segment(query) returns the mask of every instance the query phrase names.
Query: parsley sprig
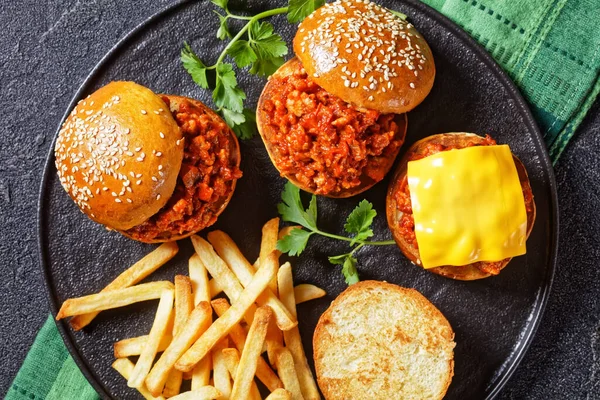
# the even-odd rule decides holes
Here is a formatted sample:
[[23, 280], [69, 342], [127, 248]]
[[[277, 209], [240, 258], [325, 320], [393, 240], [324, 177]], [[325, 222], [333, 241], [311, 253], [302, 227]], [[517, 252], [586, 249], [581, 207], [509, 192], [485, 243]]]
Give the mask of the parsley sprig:
[[[244, 16], [231, 13], [228, 8], [228, 0], [211, 0], [220, 10], [215, 10], [220, 22], [216, 36], [222, 40], [231, 39], [224, 48], [213, 65], [208, 65], [196, 54], [188, 43], [184, 43], [181, 53], [181, 62], [196, 84], [203, 88], [212, 90], [212, 97], [219, 113], [240, 139], [248, 139], [255, 135], [256, 128], [254, 111], [244, 107], [245, 93], [238, 85], [234, 64], [239, 68], [248, 68], [250, 73], [260, 76], [267, 77], [277, 70], [284, 62], [283, 56], [288, 53], [287, 45], [275, 31], [272, 24], [261, 20], [280, 14], [287, 14], [288, 20], [293, 23], [301, 21], [319, 7], [324, 4], [324, 0], [289, 0], [288, 6], [268, 10], [253, 16]], [[233, 36], [229, 25], [230, 20], [243, 20], [248, 22]], [[225, 62], [228, 56], [234, 63]]]
[[361, 247], [371, 245], [378, 246], [395, 244], [394, 240], [382, 241], [367, 241], [374, 234], [371, 227], [377, 213], [372, 204], [366, 200], [362, 200], [347, 218], [344, 227], [349, 236], [343, 236], [325, 232], [319, 229], [317, 223], [318, 214], [317, 207], [317, 197], [312, 194], [308, 208], [305, 209], [300, 196], [300, 189], [291, 183], [287, 182], [282, 193], [282, 202], [278, 206], [278, 210], [283, 220], [301, 225], [304, 229], [300, 228], [291, 230], [289, 234], [278, 241], [277, 249], [292, 256], [301, 254], [306, 247], [309, 239], [314, 234], [348, 242], [352, 250], [344, 254], [328, 257], [331, 264], [342, 265], [342, 272], [348, 285], [359, 282], [358, 272], [356, 268], [358, 260], [353, 256]]

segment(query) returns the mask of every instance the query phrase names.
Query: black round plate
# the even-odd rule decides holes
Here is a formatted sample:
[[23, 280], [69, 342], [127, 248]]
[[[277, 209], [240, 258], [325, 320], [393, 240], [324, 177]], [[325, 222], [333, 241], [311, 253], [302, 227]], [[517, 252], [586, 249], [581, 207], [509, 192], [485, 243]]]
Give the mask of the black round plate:
[[[552, 168], [541, 136], [523, 99], [510, 81], [483, 49], [446, 18], [416, 0], [380, 1], [386, 6], [404, 12], [430, 43], [437, 67], [436, 81], [430, 96], [410, 114], [406, 148], [420, 138], [437, 133], [456, 131], [489, 133], [500, 143], [507, 143], [528, 168], [537, 207], [537, 221], [527, 244], [527, 255], [514, 259], [499, 276], [474, 282], [453, 281], [430, 273], [410, 263], [395, 246], [362, 249], [358, 254], [360, 278], [384, 280], [419, 290], [443, 312], [456, 332], [455, 374], [447, 399], [491, 398], [498, 394], [517, 366], [533, 337], [550, 290], [555, 264], [558, 223], [556, 190]], [[99, 291], [123, 270], [154, 247], [127, 239], [92, 222], [79, 212], [57, 181], [52, 149], [49, 154], [41, 189], [39, 208], [39, 235], [42, 268], [46, 278], [52, 312], [66, 299]], [[179, 55], [183, 41], [187, 40], [205, 60], [214, 60], [223, 45], [215, 37], [217, 18], [211, 11], [214, 6], [207, 1], [177, 4], [151, 18], [128, 35], [99, 63], [74, 97], [70, 110], [79, 99], [112, 80], [134, 80], [160, 93], [176, 93], [200, 99], [211, 105], [210, 94], [196, 86], [180, 64]], [[156, 303], [147, 302], [122, 309], [104, 312], [83, 332], [74, 332], [62, 321], [57, 324], [67, 346], [85, 375], [103, 397], [125, 399], [139, 397], [111, 367], [114, 341], [145, 334], [150, 330]], [[276, 208], [284, 182], [270, 162], [259, 137], [241, 143], [243, 177], [229, 206], [214, 227], [229, 233], [251, 261], [257, 257], [262, 223], [277, 215]], [[328, 297], [298, 306], [299, 326], [312, 365], [312, 333], [320, 315], [345, 287], [339, 268], [328, 263], [327, 256], [347, 252], [345, 244], [313, 237], [306, 252], [292, 261], [296, 283], [311, 282], [325, 289]], [[363, 197], [372, 202], [379, 214], [374, 225], [377, 240], [391, 238], [385, 219], [386, 179], [363, 195], [345, 200], [318, 198], [320, 225], [325, 230], [342, 233], [345, 217]], [[189, 240], [180, 241], [181, 251], [175, 259], [151, 276], [151, 280], [172, 279], [175, 274], [187, 274], [186, 262], [192, 251]], [[250, 106], [254, 106], [265, 81], [242, 71], [238, 74], [241, 87], [247, 91]], [[281, 15], [271, 21], [289, 44], [296, 30]], [[277, 5], [253, 0], [245, 9], [252, 13]]]

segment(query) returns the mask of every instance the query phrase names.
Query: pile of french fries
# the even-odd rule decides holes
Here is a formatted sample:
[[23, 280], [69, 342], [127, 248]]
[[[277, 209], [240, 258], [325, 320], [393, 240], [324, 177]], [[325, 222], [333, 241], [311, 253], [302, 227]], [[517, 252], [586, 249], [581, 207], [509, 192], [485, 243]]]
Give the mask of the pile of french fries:
[[[147, 399], [261, 399], [255, 377], [270, 391], [269, 400], [287, 399], [300, 400], [320, 399], [319, 392], [306, 358], [297, 324], [296, 304], [324, 296], [325, 292], [316, 286], [305, 284], [293, 286], [291, 265], [287, 262], [280, 267], [276, 241], [295, 227], [287, 227], [279, 231], [279, 218], [274, 218], [263, 226], [259, 259], [253, 264], [249, 263], [229, 236], [220, 230], [208, 233], [208, 241], [198, 236], [191, 237], [195, 252], [189, 261], [189, 276], [177, 275], [173, 282], [163, 281], [138, 284], [145, 278], [176, 255], [179, 249], [175, 242], [164, 243], [125, 271], [99, 293], [65, 300], [56, 318], [73, 317], [69, 324], [77, 331], [90, 323], [100, 311], [159, 298], [155, 319], [148, 335], [121, 340], [114, 344], [115, 361], [112, 366], [126, 379], [129, 387], [135, 388]], [[180, 393], [183, 380], [191, 380], [191, 391]], [[128, 357], [138, 357], [135, 364]], [[261, 355], [266, 351], [268, 361]]]

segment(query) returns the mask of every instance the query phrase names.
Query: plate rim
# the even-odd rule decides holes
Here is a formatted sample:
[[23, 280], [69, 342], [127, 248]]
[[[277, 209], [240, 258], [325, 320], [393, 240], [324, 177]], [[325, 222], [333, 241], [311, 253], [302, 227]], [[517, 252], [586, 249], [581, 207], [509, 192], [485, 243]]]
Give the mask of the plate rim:
[[[457, 24], [433, 8], [417, 0], [394, 0], [400, 3], [405, 3], [417, 9], [435, 22], [441, 25], [473, 51], [479, 60], [483, 61], [493, 74], [508, 91], [518, 108], [522, 111], [524, 122], [529, 130], [533, 132], [532, 138], [536, 146], [541, 149], [540, 160], [542, 167], [548, 175], [548, 186], [550, 191], [551, 223], [549, 264], [542, 284], [539, 289], [535, 306], [531, 313], [532, 320], [526, 328], [515, 354], [506, 359], [511, 363], [500, 375], [499, 379], [493, 380], [485, 389], [488, 393], [485, 400], [491, 400], [498, 396], [519, 366], [532, 343], [541, 322], [551, 291], [557, 266], [559, 225], [559, 215], [557, 185], [553, 166], [543, 137], [527, 103], [514, 83], [483, 46], [482, 46]], [[141, 22], [119, 39], [97, 63], [87, 75], [73, 96], [54, 134], [45, 162], [38, 197], [37, 213], [38, 255], [40, 266], [52, 316], [56, 316], [58, 309], [55, 292], [50, 283], [52, 278], [49, 273], [45, 243], [46, 231], [43, 225], [48, 177], [53, 169], [55, 141], [63, 122], [89, 87], [97, 72], [105, 66], [121, 49], [128, 42], [154, 22], [179, 9], [194, 0], [178, 0], [155, 13]], [[54, 321], [67, 349], [84, 376], [90, 384], [102, 398], [110, 399], [111, 397], [102, 381], [83, 359], [77, 347], [71, 338], [65, 320], [55, 321]]]

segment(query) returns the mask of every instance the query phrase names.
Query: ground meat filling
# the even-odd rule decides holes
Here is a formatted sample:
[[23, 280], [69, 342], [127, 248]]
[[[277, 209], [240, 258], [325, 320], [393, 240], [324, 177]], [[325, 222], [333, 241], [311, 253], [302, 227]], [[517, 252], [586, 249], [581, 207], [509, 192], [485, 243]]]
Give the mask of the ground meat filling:
[[[214, 223], [224, 203], [230, 196], [234, 188], [234, 182], [243, 175], [237, 165], [239, 161], [235, 144], [225, 123], [217, 117], [204, 111], [190, 102], [184, 102], [180, 104], [178, 112], [172, 113], [183, 134], [184, 144], [184, 155], [175, 190], [168, 202], [160, 211], [145, 222], [125, 232], [130, 235], [141, 240], [161, 240], [200, 230]], [[170, 102], [167, 97], [162, 98], [169, 106]]]
[[372, 110], [361, 111], [337, 97], [327, 92], [309, 79], [303, 68], [299, 67], [295, 74], [282, 78], [272, 78], [270, 85], [270, 92], [262, 107], [266, 122], [270, 126], [268, 139], [272, 146], [272, 154], [282, 175], [290, 176], [318, 194], [335, 194], [361, 185], [361, 179], [369, 178], [375, 181], [380, 181], [386, 173], [386, 157], [394, 157], [403, 140], [403, 134], [394, 120], [395, 114], [384, 115]]
[[[398, 224], [398, 231], [405, 241], [410, 244], [416, 249], [418, 249], [418, 245], [414, 228], [414, 221], [407, 176], [405, 174], [397, 189], [394, 195], [397, 210], [403, 214]], [[418, 160], [440, 152], [457, 148], [457, 146], [446, 146], [435, 143], [429, 143], [420, 152], [409, 155], [409, 161]], [[495, 262], [477, 262], [472, 264], [482, 271], [496, 276], [500, 272], [503, 263], [509, 259]], [[527, 214], [533, 211], [533, 196], [531, 188], [526, 178], [520, 176]], [[496, 145], [496, 141], [488, 135], [486, 135], [484, 141], [474, 141], [460, 148], [476, 146], [483, 146]]]

